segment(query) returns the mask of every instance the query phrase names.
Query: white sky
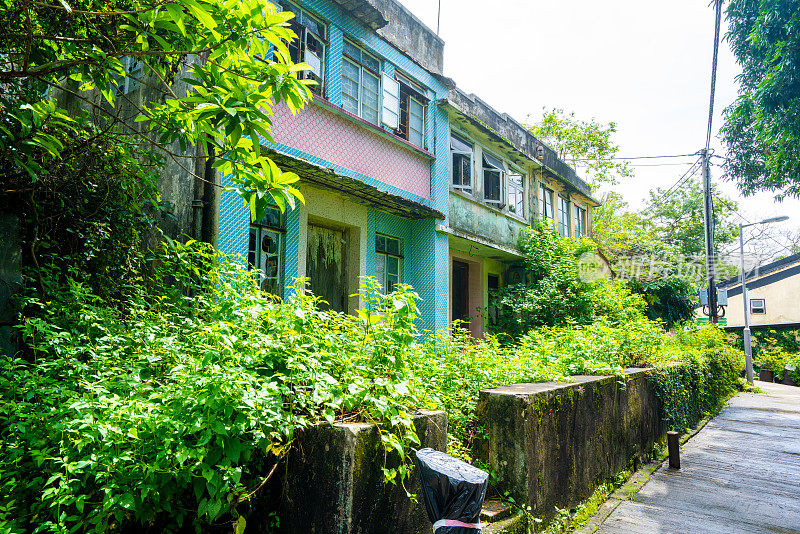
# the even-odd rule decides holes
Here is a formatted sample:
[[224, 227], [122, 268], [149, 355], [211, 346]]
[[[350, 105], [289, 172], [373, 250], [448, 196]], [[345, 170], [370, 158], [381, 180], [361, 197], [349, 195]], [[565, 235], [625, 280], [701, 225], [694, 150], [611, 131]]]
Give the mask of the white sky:
[[[444, 71], [465, 91], [475, 93], [498, 110], [526, 123], [529, 114], [538, 119], [543, 107], [558, 107], [575, 112], [578, 119], [595, 118], [601, 122], [616, 121], [618, 130], [616, 138], [622, 157], [694, 153], [704, 145], [707, 123], [714, 20], [714, 12], [709, 0], [673, 0], [669, 1], [619, 0], [600, 2], [593, 0], [442, 0], [440, 36], [445, 40]], [[687, 164], [656, 167], [635, 166], [636, 177], [615, 187], [635, 209], [645, 206], [648, 191], [656, 187], [669, 188], [691, 165]], [[796, 232], [800, 227], [800, 200], [788, 200], [778, 205], [768, 192], [743, 200], [733, 184], [724, 183], [723, 191], [740, 201], [740, 211], [752, 221], [776, 215], [790, 215], [793, 219], [775, 226], [775, 230]], [[720, 47], [712, 147], [723, 154], [717, 135], [723, 108], [735, 99], [738, 67], [724, 39]], [[399, 0], [429, 27], [436, 30], [438, 0]], [[639, 164], [693, 162], [693, 158], [632, 162]], [[712, 178], [720, 179], [721, 170], [712, 168]]]

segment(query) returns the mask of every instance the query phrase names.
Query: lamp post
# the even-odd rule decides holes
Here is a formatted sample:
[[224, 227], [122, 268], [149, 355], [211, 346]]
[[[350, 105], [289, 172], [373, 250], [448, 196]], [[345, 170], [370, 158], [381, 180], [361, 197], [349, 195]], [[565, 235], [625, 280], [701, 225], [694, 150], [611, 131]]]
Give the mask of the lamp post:
[[753, 385], [753, 368], [751, 342], [751, 333], [749, 323], [749, 303], [745, 277], [743, 229], [750, 226], [773, 223], [788, 220], [789, 216], [779, 216], [748, 224], [739, 224], [741, 278], [742, 284], [743, 310], [744, 314], [744, 324], [743, 335], [744, 349], [746, 357], [746, 366], [747, 380], [749, 384]]

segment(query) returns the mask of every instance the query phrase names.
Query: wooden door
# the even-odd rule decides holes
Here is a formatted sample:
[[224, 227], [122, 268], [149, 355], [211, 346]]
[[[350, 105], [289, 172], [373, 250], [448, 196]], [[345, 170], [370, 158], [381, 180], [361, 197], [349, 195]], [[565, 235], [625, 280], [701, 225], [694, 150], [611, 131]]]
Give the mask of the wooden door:
[[348, 294], [346, 270], [347, 246], [346, 235], [344, 231], [309, 224], [308, 228], [306, 274], [310, 281], [310, 287], [313, 293], [326, 301], [320, 305], [322, 309], [329, 309], [346, 312]]

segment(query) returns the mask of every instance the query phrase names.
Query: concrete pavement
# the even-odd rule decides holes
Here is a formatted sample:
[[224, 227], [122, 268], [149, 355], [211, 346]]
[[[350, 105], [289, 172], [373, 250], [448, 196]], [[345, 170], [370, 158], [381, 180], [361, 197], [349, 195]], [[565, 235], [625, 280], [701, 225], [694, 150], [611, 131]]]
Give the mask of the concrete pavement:
[[682, 448], [680, 470], [670, 470], [665, 462], [633, 498], [620, 504], [597, 530], [598, 534], [674, 534], [693, 533], [728, 534], [741, 533], [800, 534], [800, 388], [776, 384], [756, 382], [765, 394], [741, 393], [731, 400], [723, 411]]

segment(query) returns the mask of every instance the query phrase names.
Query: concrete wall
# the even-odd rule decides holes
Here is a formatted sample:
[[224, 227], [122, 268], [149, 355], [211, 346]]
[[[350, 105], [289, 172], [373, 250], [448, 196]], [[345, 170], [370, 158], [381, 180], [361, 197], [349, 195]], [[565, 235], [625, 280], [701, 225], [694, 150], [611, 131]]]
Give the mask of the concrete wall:
[[[417, 502], [412, 502], [401, 485], [384, 484], [382, 472], [384, 461], [379, 432], [376, 425], [353, 423], [352, 424], [322, 425], [308, 429], [298, 436], [287, 462], [283, 493], [280, 505], [280, 531], [285, 533], [346, 534], [427, 534], [432, 532], [421, 497]], [[447, 440], [447, 421], [445, 412], [427, 412], [413, 418], [422, 446], [444, 451]], [[404, 486], [412, 493], [420, 493], [420, 484], [416, 469]]]
[[571, 507], [588, 498], [599, 484], [621, 472], [634, 462], [642, 462], [649, 458], [656, 443], [663, 439], [666, 429], [661, 413], [661, 404], [644, 370], [630, 370], [623, 385], [618, 377], [574, 377], [574, 383], [520, 384], [481, 391], [477, 410], [479, 425], [485, 427], [488, 439], [480, 441], [475, 456], [487, 461], [499, 478], [497, 489], [501, 492], [508, 490], [520, 502], [529, 505], [537, 517], [552, 517], [556, 507]]
[[444, 41], [430, 29], [428, 28], [407, 9], [395, 0], [367, 0], [382, 13], [389, 23], [376, 31], [379, 35], [397, 47], [425, 69], [438, 74], [443, 74], [443, 57]]

